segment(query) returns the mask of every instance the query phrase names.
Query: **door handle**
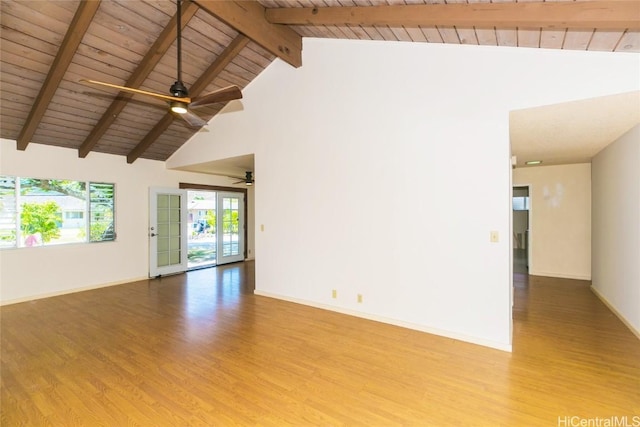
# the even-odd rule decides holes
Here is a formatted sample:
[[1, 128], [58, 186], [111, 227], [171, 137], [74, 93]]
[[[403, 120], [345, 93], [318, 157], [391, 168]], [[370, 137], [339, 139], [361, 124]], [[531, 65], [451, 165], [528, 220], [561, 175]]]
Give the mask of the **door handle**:
[[150, 237], [154, 237], [158, 235], [154, 233], [150, 233]]

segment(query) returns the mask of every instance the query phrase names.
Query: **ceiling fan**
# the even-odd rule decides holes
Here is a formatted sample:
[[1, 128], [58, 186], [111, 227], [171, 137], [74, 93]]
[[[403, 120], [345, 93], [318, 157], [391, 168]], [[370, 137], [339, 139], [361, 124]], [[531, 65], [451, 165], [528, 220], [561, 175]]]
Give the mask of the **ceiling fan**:
[[[245, 174], [245, 178], [244, 178], [239, 181], [232, 183], [235, 184], [243, 183], [248, 186], [252, 186], [254, 182], [253, 175], [251, 171], [246, 171]], [[237, 177], [233, 177], [231, 178], [235, 178]]]
[[229, 101], [242, 98], [242, 94], [240, 90], [237, 86], [230, 86], [193, 98], [189, 97], [188, 91], [181, 78], [182, 71], [181, 50], [181, 6], [182, 0], [176, 0], [177, 8], [176, 21], [177, 36], [176, 40], [177, 46], [177, 78], [169, 90], [170, 95], [167, 95], [99, 81], [87, 79], [82, 79], [81, 82], [105, 86], [136, 94], [144, 95], [162, 99], [169, 102], [170, 111], [177, 114], [191, 126], [196, 127], [202, 127], [208, 123], [195, 114], [189, 111], [190, 108], [203, 107], [216, 103]]

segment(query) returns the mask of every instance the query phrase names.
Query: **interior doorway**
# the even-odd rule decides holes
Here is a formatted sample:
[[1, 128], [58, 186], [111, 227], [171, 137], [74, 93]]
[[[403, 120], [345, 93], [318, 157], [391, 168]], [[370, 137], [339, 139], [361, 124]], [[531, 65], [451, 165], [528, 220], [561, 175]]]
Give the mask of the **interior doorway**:
[[513, 188], [513, 258], [513, 273], [529, 274], [530, 231], [530, 207], [529, 186], [518, 186]]

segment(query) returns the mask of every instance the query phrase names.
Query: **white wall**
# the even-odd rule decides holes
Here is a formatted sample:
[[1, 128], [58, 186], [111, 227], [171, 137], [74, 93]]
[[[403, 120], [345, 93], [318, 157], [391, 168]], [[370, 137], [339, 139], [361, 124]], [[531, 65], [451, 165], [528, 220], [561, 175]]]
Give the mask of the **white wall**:
[[[343, 40], [304, 39], [303, 66], [296, 70], [276, 60], [244, 92], [241, 110], [218, 116], [213, 121], [208, 134], [197, 135], [167, 162], [170, 168], [255, 152], [256, 182], [256, 226], [264, 224], [264, 232], [256, 231], [256, 292], [395, 323], [500, 348], [510, 349], [510, 239], [511, 164], [508, 119], [511, 110], [639, 89], [639, 56], [601, 53]], [[491, 229], [500, 232], [500, 243], [488, 241]], [[338, 299], [331, 299], [331, 289], [338, 290]], [[357, 304], [356, 294], [362, 294], [365, 302]], [[229, 110], [238, 110], [238, 101]]]
[[0, 250], [0, 300], [3, 304], [18, 301], [140, 279], [148, 276], [148, 190], [150, 186], [177, 188], [179, 182], [228, 186], [229, 181], [222, 177], [184, 172], [168, 171], [163, 162], [140, 159], [130, 165], [123, 156], [94, 153], [83, 159], [78, 158], [76, 150], [32, 144], [24, 151], [17, 151], [15, 141], [0, 140], [0, 174], [32, 177], [111, 182], [116, 183], [116, 241], [90, 244], [77, 244]]
[[640, 125], [637, 125], [619, 139], [596, 155], [592, 161], [593, 229], [593, 268], [592, 285], [597, 294], [640, 336], [640, 169]]
[[587, 280], [591, 280], [591, 164], [572, 164], [568, 165], [542, 166], [513, 169], [513, 185], [530, 185], [530, 257], [529, 274], [533, 275]]

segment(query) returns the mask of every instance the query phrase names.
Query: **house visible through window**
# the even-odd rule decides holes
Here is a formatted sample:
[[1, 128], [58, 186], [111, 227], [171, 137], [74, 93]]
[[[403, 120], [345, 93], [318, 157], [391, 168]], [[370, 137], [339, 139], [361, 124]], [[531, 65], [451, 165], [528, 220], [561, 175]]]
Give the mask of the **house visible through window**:
[[95, 242], [115, 239], [114, 222], [115, 214], [115, 184], [64, 180], [25, 178], [5, 176], [0, 176], [0, 248], [8, 248], [38, 246], [85, 242]]

